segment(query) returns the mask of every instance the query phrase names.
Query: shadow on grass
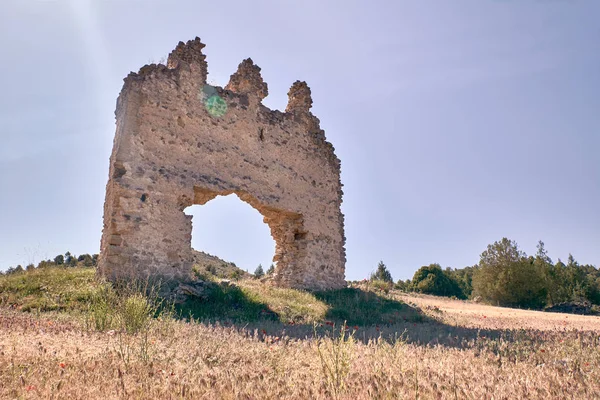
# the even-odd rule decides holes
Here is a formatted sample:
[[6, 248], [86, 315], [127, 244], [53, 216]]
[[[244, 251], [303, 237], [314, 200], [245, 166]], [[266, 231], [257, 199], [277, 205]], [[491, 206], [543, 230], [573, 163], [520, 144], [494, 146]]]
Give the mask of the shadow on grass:
[[[381, 340], [393, 342], [399, 338], [405, 342], [427, 346], [436, 345], [460, 348], [471, 347], [499, 339], [504, 342], [521, 343], [540, 342], [553, 335], [564, 335], [564, 332], [543, 332], [530, 329], [498, 329], [470, 328], [448, 324], [432, 312], [425, 313], [420, 309], [407, 304], [393, 296], [357, 288], [349, 288], [325, 292], [305, 292], [273, 288], [259, 283], [241, 282], [237, 285], [213, 283], [205, 299], [192, 299], [174, 307], [180, 319], [191, 319], [206, 324], [223, 325], [261, 337], [284, 337], [300, 339], [332, 334], [346, 322], [350, 333], [360, 341]], [[96, 281], [95, 268], [45, 268], [13, 275], [0, 276], [0, 312], [4, 309], [33, 312], [56, 311], [80, 314], [90, 313], [90, 306], [105, 283]]]
[[343, 289], [321, 292], [315, 292], [315, 297], [325, 303], [329, 308], [326, 314], [326, 319], [340, 323], [346, 322], [350, 326], [390, 325], [402, 322], [422, 323], [429, 319], [418, 309], [414, 308], [403, 302], [387, 297], [383, 296], [371, 291], [367, 291], [357, 288], [345, 288]]
[[439, 345], [456, 348], [468, 348], [476, 346], [482, 341], [499, 340], [524, 343], [530, 340], [535, 340], [536, 332], [527, 332], [521, 329], [490, 329], [470, 328], [446, 324], [439, 319], [425, 314], [422, 310], [386, 295], [354, 288], [312, 293], [316, 299], [326, 304], [327, 310], [323, 320], [311, 322], [303, 321], [285, 321], [284, 316], [270, 308], [268, 303], [253, 300], [237, 285], [217, 285], [206, 300], [191, 299], [175, 308], [180, 318], [207, 324], [216, 324], [250, 332], [256, 332], [261, 338], [274, 337], [300, 339], [335, 335], [346, 322], [347, 334], [352, 334], [356, 340], [366, 343], [375, 340], [392, 343], [398, 340], [408, 343], [426, 346]]
[[220, 321], [225, 322], [240, 323], [244, 323], [260, 321], [279, 321], [279, 316], [275, 313], [271, 311], [266, 303], [256, 301], [251, 299], [236, 285], [229, 285], [215, 284], [210, 286], [209, 294], [206, 299], [191, 298], [181, 304], [176, 304], [174, 307], [176, 315], [179, 319], [192, 320], [207, 323]]
[[[340, 324], [345, 322], [349, 325], [364, 326], [372, 326], [402, 322], [422, 323], [428, 318], [418, 309], [412, 307], [403, 302], [379, 295], [374, 292], [353, 288], [344, 289], [322, 292], [309, 292], [316, 301], [323, 303], [328, 309], [322, 320], [316, 319], [310, 322], [322, 323], [326, 322]], [[207, 322], [223, 321], [230, 322], [263, 322], [268, 321], [281, 323], [285, 325], [311, 325], [305, 320], [287, 321], [284, 313], [271, 308], [268, 303], [254, 300], [238, 286], [214, 284], [210, 288], [209, 294], [206, 299], [190, 298], [184, 303], [175, 305], [176, 315], [183, 319]], [[280, 305], [283, 308], [294, 307], [294, 303]]]
[[333, 331], [346, 324], [350, 332], [354, 332], [357, 339], [366, 342], [375, 338], [391, 339], [407, 333], [410, 327], [418, 327], [436, 322], [420, 310], [405, 303], [377, 293], [356, 288], [351, 288], [322, 292], [308, 292], [316, 301], [325, 305], [326, 311], [324, 316], [311, 320], [287, 320], [284, 310], [294, 305], [279, 304], [279, 311], [271, 307], [267, 301], [258, 301], [253, 299], [241, 288], [235, 285], [224, 285], [216, 284], [211, 286], [210, 293], [205, 299], [191, 298], [184, 303], [175, 305], [175, 314], [181, 319], [207, 324], [217, 324], [261, 332], [265, 335], [303, 339], [313, 337], [315, 333], [319, 336], [331, 335]]

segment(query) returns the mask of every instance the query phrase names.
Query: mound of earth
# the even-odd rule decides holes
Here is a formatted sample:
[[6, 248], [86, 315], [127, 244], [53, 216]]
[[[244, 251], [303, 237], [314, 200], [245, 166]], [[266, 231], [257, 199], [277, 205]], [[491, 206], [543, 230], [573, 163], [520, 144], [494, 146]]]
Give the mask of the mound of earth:
[[225, 261], [215, 256], [199, 251], [193, 250], [194, 260], [194, 270], [201, 275], [209, 274], [222, 279], [237, 279], [251, 276], [249, 273], [237, 267], [234, 263]]
[[544, 311], [551, 312], [568, 313], [572, 314], [587, 315], [598, 315], [599, 313], [596, 308], [589, 302], [563, 302], [550, 307], [545, 308]]

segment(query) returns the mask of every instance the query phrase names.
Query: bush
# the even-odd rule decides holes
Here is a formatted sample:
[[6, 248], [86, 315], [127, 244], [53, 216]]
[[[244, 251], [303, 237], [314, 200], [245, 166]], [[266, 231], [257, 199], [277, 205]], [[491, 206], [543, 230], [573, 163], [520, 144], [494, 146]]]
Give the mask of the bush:
[[105, 283], [98, 287], [97, 291], [92, 294], [90, 300], [88, 314], [89, 321], [97, 331], [104, 331], [113, 327], [113, 325], [115, 318], [115, 310], [118, 302], [117, 301], [116, 295], [110, 284]]
[[154, 314], [155, 309], [147, 297], [140, 293], [134, 293], [124, 299], [123, 307], [122, 311], [123, 327], [128, 334], [136, 333], [145, 328]]
[[393, 288], [393, 283], [385, 281], [379, 280], [371, 280], [371, 288], [375, 290], [379, 290], [384, 292], [387, 293]]
[[398, 280], [394, 286], [396, 290], [397, 289], [406, 292], [408, 292], [412, 290], [411, 282], [409, 278], [405, 281], [401, 280]]
[[439, 264], [431, 264], [428, 266], [424, 266], [417, 270], [412, 281], [412, 286], [415, 291], [428, 294], [450, 297], [454, 296], [458, 298], [466, 298], [459, 286], [457, 282], [456, 282], [444, 272]]

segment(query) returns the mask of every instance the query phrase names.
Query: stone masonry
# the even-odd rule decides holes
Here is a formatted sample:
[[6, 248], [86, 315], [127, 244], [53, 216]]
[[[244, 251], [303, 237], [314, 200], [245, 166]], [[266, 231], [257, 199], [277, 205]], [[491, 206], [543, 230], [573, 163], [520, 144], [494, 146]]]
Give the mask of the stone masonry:
[[344, 221], [340, 208], [342, 197], [339, 161], [319, 125], [319, 121], [310, 111], [312, 103], [311, 92], [305, 82], [295, 82], [289, 91], [289, 101], [285, 112], [273, 111], [260, 103], [268, 94], [267, 84], [262, 80], [259, 67], [250, 59], [244, 60], [224, 88], [207, 85], [207, 64], [201, 50], [206, 46], [197, 38], [186, 43], [180, 42], [168, 58], [167, 65], [147, 65], [127, 77], [117, 102], [116, 115], [116, 134], [111, 158], [104, 210], [104, 223], [98, 272], [110, 280], [160, 278], [163, 282], [189, 280], [193, 259], [191, 244], [192, 217], [184, 214], [184, 208], [195, 204], [202, 205], [220, 195], [235, 194], [261, 213], [276, 243], [274, 283], [281, 286], [308, 289], [328, 289], [344, 287], [345, 250]]

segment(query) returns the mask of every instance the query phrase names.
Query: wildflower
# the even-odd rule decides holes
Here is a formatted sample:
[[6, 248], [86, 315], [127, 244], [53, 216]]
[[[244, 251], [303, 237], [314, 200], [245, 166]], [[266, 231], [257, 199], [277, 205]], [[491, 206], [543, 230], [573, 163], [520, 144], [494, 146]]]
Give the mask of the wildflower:
[[546, 351], [544, 349], [540, 349], [540, 353], [541, 351], [542, 353]]
[[27, 386], [26, 390], [29, 392], [30, 391], [35, 391], [36, 389], [36, 387], [32, 385], [28, 385], [30, 386]]
[[63, 362], [61, 362], [57, 365], [59, 365], [59, 367], [64, 369], [66, 366], [67, 365]]
[[358, 330], [359, 328], [359, 327], [355, 325], [354, 328], [354, 330]]
[[261, 331], [263, 335], [266, 335], [266, 332], [263, 328]]

